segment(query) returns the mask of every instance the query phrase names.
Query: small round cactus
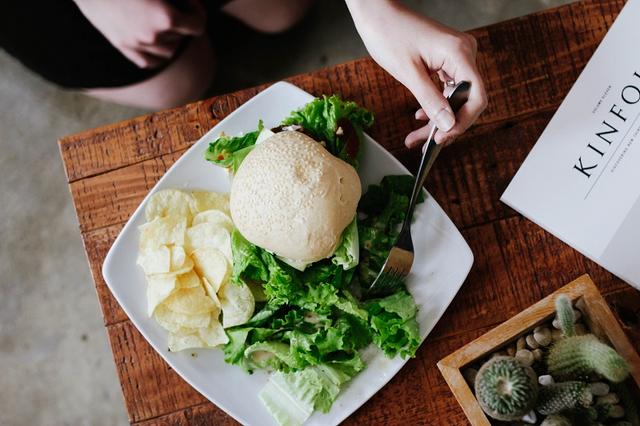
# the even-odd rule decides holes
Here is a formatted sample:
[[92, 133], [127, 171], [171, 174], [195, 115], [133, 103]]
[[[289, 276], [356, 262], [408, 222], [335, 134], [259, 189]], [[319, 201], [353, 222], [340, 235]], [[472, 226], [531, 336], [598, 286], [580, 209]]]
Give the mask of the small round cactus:
[[495, 419], [504, 421], [517, 420], [530, 411], [535, 404], [538, 394], [537, 378], [532, 368], [523, 365], [513, 357], [499, 356], [488, 360], [479, 370], [475, 381], [475, 390], [477, 399], [485, 413]]
[[594, 335], [589, 335], [568, 337], [557, 342], [552, 348], [548, 355], [547, 362], [549, 372], [554, 378], [559, 379], [575, 378], [593, 373], [597, 373], [614, 383], [622, 382], [629, 375], [629, 367], [627, 363], [614, 349], [598, 340]]
[[542, 414], [546, 415], [559, 413], [564, 411], [582, 407], [588, 407], [593, 399], [588, 383], [576, 381], [557, 383], [542, 387], [540, 391], [537, 403], [536, 410]]

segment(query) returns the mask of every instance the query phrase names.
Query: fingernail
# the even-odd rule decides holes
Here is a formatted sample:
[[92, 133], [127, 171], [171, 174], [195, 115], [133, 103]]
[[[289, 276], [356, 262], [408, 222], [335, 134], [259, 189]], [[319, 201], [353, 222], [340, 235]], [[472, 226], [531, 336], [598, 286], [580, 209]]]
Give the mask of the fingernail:
[[439, 130], [446, 132], [452, 129], [455, 124], [455, 117], [451, 111], [443, 107], [436, 115], [434, 119]]

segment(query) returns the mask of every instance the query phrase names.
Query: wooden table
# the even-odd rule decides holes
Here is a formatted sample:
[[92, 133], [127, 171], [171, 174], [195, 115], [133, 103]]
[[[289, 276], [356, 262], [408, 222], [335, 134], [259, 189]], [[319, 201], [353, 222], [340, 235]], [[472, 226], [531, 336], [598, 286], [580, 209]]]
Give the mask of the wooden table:
[[[585, 272], [589, 272], [611, 305], [633, 343], [640, 346], [640, 297], [638, 292], [498, 201], [499, 197], [625, 3], [621, 0], [588, 0], [471, 31], [479, 43], [479, 68], [486, 81], [490, 104], [474, 128], [457, 143], [443, 151], [426, 185], [462, 232], [475, 254], [475, 263], [462, 289], [415, 357], [387, 385], [347, 420], [346, 424], [467, 424], [466, 419], [436, 367], [436, 361]], [[144, 340], [112, 297], [100, 273], [102, 262], [116, 236], [141, 200], [177, 158], [215, 124], [268, 85], [264, 85], [62, 138], [59, 145], [115, 361], [130, 421], [137, 424], [236, 424], [232, 419], [184, 382]], [[313, 94], [337, 93], [371, 109], [377, 117], [371, 135], [411, 169], [416, 170], [417, 153], [405, 150], [402, 139], [416, 124], [412, 117], [418, 105], [411, 95], [369, 59], [363, 59], [287, 79]]]

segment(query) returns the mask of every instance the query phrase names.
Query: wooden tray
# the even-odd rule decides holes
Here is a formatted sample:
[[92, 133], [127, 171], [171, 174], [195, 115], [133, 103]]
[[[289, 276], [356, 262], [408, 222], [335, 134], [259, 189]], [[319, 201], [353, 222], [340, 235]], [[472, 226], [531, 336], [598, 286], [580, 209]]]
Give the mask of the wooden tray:
[[453, 393], [473, 426], [491, 426], [490, 422], [478, 403], [471, 389], [463, 377], [461, 370], [466, 366], [485, 357], [515, 340], [522, 335], [529, 332], [539, 325], [548, 321], [555, 316], [555, 299], [562, 294], [566, 295], [584, 312], [584, 320], [591, 332], [614, 347], [620, 355], [628, 361], [631, 367], [631, 375], [639, 388], [640, 386], [640, 358], [615, 318], [612, 312], [589, 276], [585, 274], [488, 332], [439, 361], [437, 365]]

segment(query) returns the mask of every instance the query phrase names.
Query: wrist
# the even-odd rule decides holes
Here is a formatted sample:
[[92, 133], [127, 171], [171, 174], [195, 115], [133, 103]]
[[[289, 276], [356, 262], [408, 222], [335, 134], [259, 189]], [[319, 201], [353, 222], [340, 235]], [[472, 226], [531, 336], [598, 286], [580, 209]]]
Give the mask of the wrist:
[[376, 0], [375, 5], [372, 5], [372, 0], [345, 0], [345, 2], [354, 20], [354, 21], [363, 17], [369, 17], [384, 14], [390, 9], [396, 9], [402, 5], [396, 0]]

